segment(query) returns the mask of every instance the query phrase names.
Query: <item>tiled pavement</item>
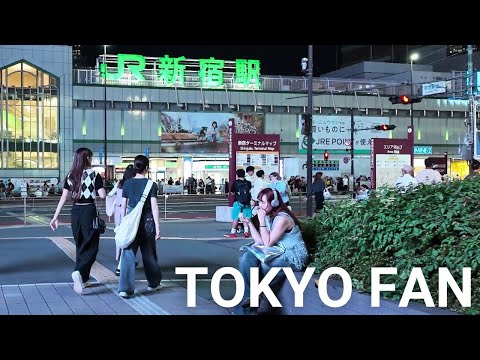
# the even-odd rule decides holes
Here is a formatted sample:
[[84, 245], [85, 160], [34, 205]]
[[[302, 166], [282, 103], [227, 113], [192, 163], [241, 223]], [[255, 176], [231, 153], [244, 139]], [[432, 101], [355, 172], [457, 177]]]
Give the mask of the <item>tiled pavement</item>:
[[136, 281], [137, 292], [132, 298], [126, 299], [119, 297], [116, 292], [117, 287], [116, 283], [101, 284], [97, 282], [93, 282], [91, 287], [84, 289], [82, 295], [78, 295], [73, 289], [73, 283], [9, 285], [0, 286], [0, 315], [200, 315], [204, 314], [213, 315], [225, 315], [230, 314], [227, 310], [197, 295], [196, 307], [187, 308], [186, 303], [186, 288], [172, 282], [164, 282], [165, 287], [155, 292], [146, 291], [146, 281]]

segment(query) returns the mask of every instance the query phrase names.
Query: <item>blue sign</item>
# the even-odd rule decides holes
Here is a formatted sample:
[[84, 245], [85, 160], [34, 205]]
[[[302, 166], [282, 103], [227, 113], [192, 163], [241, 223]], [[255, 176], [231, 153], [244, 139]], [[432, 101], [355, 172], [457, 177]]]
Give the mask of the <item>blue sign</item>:
[[149, 155], [149, 149], [148, 145], [145, 149], [145, 155], [148, 159]]
[[429, 155], [433, 154], [432, 146], [414, 146], [414, 155]]

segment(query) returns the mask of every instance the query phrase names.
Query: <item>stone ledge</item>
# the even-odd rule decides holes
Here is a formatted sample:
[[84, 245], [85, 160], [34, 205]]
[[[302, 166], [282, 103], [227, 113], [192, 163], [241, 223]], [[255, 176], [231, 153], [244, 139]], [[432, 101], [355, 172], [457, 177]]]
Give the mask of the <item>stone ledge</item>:
[[[404, 308], [397, 307], [399, 302], [387, 299], [380, 299], [380, 307], [370, 307], [371, 298], [368, 293], [363, 293], [353, 290], [350, 299], [347, 304], [339, 308], [334, 308], [324, 305], [320, 298], [313, 279], [309, 281], [304, 293], [304, 307], [294, 307], [294, 293], [288, 281], [285, 281], [278, 295], [278, 298], [283, 307], [276, 309], [276, 314], [281, 315], [459, 315], [458, 313], [442, 308], [431, 308], [419, 303], [410, 302], [408, 307]], [[339, 299], [342, 293], [342, 282], [333, 279], [329, 279], [327, 289], [330, 298], [335, 299]], [[302, 272], [294, 272], [298, 282], [305, 273]], [[317, 275], [314, 279], [318, 279]]]

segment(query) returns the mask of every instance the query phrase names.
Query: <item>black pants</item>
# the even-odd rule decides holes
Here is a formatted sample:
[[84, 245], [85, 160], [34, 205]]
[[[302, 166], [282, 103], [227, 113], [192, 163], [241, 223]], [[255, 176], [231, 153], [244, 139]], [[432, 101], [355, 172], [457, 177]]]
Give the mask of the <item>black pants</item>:
[[320, 211], [323, 210], [324, 206], [324, 199], [323, 192], [316, 192], [315, 195], [315, 197], [316, 211]]
[[93, 228], [93, 220], [96, 215], [96, 207], [93, 203], [88, 205], [73, 205], [71, 212], [71, 222], [72, 230], [76, 245], [76, 263], [75, 270], [80, 272], [84, 283], [89, 280], [91, 268], [95, 262], [99, 247], [99, 235]]

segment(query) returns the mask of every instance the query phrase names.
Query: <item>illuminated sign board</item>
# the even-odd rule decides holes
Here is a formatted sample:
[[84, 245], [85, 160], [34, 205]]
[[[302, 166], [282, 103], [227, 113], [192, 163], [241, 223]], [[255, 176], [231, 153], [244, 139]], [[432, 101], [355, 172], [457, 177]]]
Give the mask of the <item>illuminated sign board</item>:
[[174, 58], [167, 55], [157, 58], [133, 54], [118, 54], [117, 56], [107, 55], [99, 65], [100, 76], [108, 81], [117, 81], [126, 80], [141, 85], [145, 82], [151, 82], [155, 86], [184, 87], [186, 82], [193, 83], [202, 88], [223, 88], [226, 82], [235, 89], [260, 89], [260, 60], [238, 59], [234, 61], [219, 60], [214, 58], [193, 60], [187, 59], [183, 56]]
[[433, 150], [432, 146], [414, 146], [414, 154], [417, 155], [422, 155], [426, 154], [429, 155], [433, 154]]

